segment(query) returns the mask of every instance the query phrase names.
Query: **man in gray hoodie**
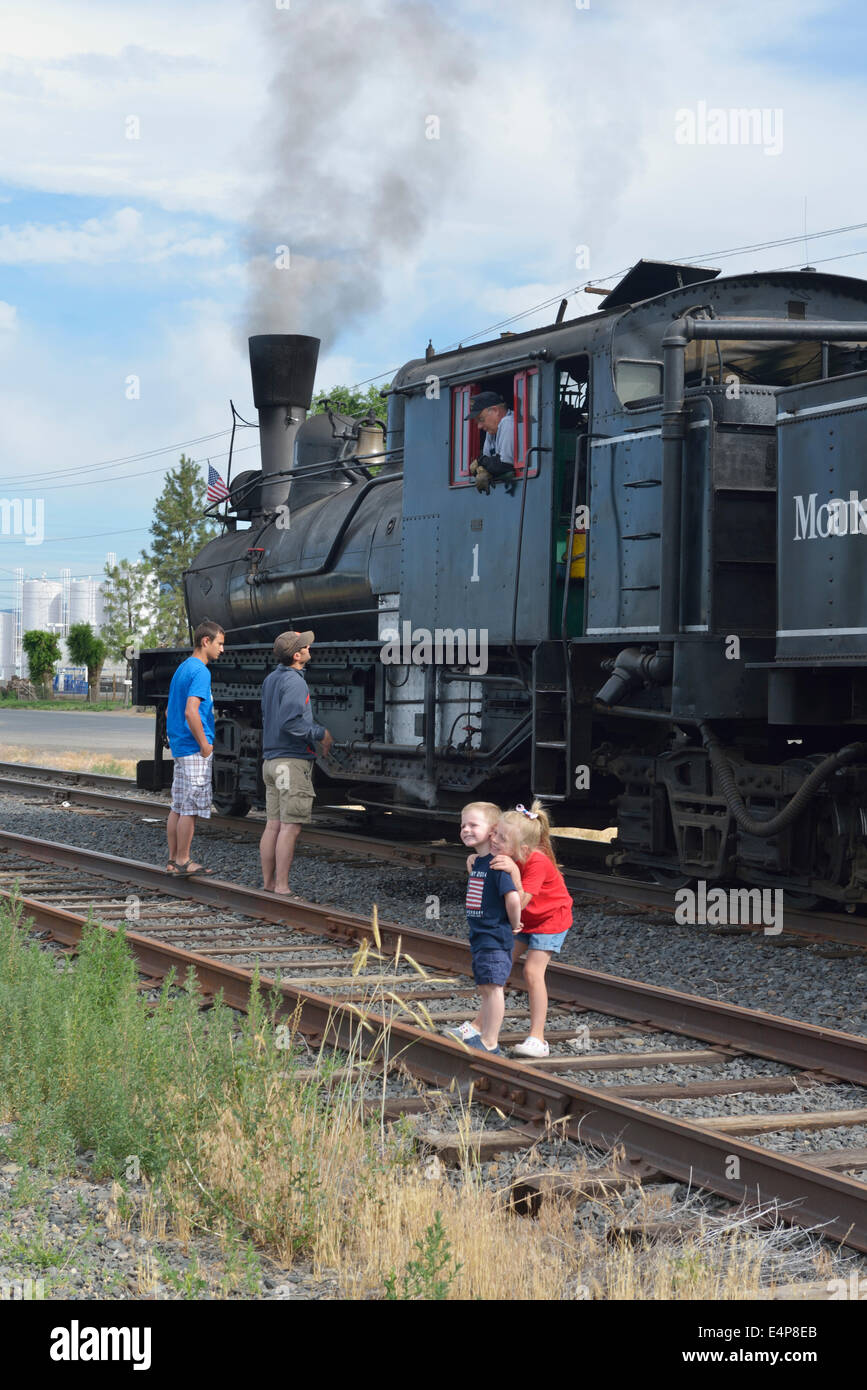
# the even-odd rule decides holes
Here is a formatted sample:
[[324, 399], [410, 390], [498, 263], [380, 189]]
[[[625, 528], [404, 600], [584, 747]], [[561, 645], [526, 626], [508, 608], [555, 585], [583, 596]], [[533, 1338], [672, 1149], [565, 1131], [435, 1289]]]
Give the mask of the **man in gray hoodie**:
[[317, 755], [314, 745], [320, 743], [322, 755], [327, 755], [333, 741], [330, 732], [312, 719], [309, 694], [303, 670], [311, 656], [310, 649], [315, 633], [287, 631], [277, 637], [273, 650], [278, 666], [264, 680], [261, 692], [263, 738], [263, 776], [266, 792], [266, 826], [260, 841], [260, 856], [265, 890], [290, 897], [289, 878], [297, 839], [303, 825], [311, 822], [314, 797], [311, 768]]

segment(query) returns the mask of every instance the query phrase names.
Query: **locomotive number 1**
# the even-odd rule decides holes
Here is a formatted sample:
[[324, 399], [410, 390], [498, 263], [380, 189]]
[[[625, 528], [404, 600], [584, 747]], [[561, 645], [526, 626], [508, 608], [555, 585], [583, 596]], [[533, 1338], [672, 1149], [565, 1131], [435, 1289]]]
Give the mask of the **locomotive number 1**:
[[480, 579], [478, 569], [478, 562], [479, 544], [477, 543], [472, 547], [473, 563], [473, 567], [470, 582], [480, 582]]

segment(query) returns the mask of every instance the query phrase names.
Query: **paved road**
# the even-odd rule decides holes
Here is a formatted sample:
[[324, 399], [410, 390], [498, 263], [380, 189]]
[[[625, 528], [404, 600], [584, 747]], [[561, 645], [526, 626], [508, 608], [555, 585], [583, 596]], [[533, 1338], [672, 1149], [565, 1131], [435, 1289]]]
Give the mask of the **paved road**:
[[154, 724], [152, 715], [24, 710], [0, 710], [0, 744], [22, 746], [36, 751], [55, 752], [78, 751], [104, 753], [114, 758], [135, 759], [153, 757]]

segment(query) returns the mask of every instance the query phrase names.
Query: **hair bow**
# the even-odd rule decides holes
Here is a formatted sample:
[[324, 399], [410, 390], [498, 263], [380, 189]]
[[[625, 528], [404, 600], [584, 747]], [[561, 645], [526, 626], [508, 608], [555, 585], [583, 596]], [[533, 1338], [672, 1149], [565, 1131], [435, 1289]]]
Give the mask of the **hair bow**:
[[538, 813], [528, 810], [521, 804], [517, 804], [516, 810], [525, 816], [532, 819], [539, 819]]

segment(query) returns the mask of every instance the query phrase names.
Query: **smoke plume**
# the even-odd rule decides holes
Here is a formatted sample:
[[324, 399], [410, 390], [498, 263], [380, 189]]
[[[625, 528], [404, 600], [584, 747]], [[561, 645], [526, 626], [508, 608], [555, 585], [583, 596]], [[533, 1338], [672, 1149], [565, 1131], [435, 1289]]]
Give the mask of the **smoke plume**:
[[274, 57], [267, 116], [258, 142], [258, 161], [264, 193], [254, 206], [246, 242], [251, 285], [243, 327], [245, 333], [298, 332], [320, 336], [326, 351], [340, 331], [378, 307], [390, 276], [399, 274], [429, 229], [435, 227], [439, 208], [462, 173], [461, 97], [475, 74], [471, 36], [453, 26], [446, 11], [427, 0], [292, 0], [291, 9], [264, 9], [268, 28], [268, 53]]

